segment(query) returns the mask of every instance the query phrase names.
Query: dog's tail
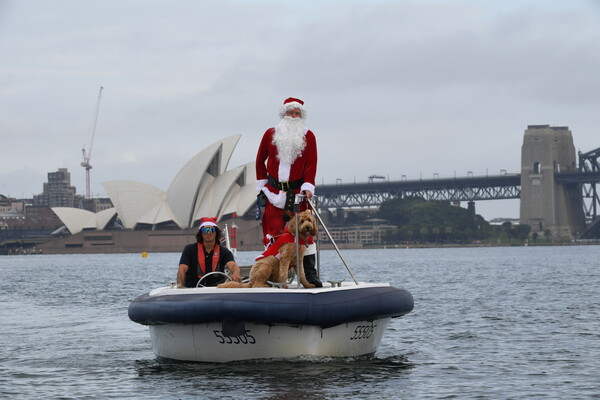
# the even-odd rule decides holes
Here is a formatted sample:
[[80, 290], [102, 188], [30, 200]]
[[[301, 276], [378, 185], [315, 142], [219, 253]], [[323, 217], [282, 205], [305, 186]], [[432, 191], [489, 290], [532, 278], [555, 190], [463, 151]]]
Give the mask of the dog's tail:
[[230, 281], [228, 282], [227, 282], [217, 285], [217, 288], [245, 288], [250, 287], [248, 283], [239, 283], [234, 281]]

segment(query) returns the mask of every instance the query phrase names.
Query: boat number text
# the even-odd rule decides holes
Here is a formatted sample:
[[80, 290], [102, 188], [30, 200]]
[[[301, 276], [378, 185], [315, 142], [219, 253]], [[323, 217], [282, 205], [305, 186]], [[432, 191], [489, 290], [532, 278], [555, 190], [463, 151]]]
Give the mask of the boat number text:
[[370, 338], [373, 334], [374, 332], [374, 328], [378, 325], [374, 325], [372, 324], [370, 325], [359, 325], [355, 328], [354, 333], [354, 335], [349, 339], [352, 340], [357, 340], [366, 339]]
[[256, 342], [255, 338], [250, 334], [250, 330], [246, 330], [244, 334], [239, 336], [224, 336], [222, 331], [217, 330], [213, 330], [214, 334], [218, 339], [220, 344], [255, 344]]

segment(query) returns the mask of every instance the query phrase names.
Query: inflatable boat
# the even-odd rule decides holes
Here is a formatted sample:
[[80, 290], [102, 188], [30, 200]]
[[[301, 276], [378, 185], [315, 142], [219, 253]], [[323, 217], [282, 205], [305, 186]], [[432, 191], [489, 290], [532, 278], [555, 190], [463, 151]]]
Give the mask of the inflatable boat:
[[156, 289], [140, 296], [131, 302], [128, 312], [132, 321], [149, 326], [153, 351], [159, 358], [189, 361], [212, 362], [225, 362], [239, 360], [309, 356], [351, 357], [375, 353], [389, 320], [409, 313], [413, 307], [413, 296], [406, 290], [392, 287], [387, 284], [342, 282], [331, 283], [331, 287], [310, 289], [300, 288], [281, 289], [277, 288], [227, 289], [211, 287], [191, 288], [180, 289], [173, 285]]
[[[226, 362], [240, 360], [289, 358], [303, 356], [347, 357], [360, 356], [374, 353], [391, 318], [401, 317], [413, 309], [413, 296], [406, 290], [392, 287], [388, 284], [368, 283], [359, 283], [353, 274], [319, 215], [315, 206], [311, 203], [315, 215], [325, 230], [352, 278], [353, 282], [329, 281], [330, 287], [307, 289], [288, 281], [288, 288], [282, 288], [282, 284], [275, 284], [269, 288], [219, 288], [215, 287], [177, 288], [175, 284], [153, 290], [134, 299], [129, 305], [128, 314], [132, 321], [149, 326], [153, 352], [160, 358], [187, 361], [210, 362]], [[222, 272], [210, 272], [207, 276]]]

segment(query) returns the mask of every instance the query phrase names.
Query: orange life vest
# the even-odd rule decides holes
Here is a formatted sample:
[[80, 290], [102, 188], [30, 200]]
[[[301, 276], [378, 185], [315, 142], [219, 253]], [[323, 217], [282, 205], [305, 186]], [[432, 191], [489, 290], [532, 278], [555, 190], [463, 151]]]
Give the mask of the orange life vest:
[[219, 261], [220, 255], [220, 247], [217, 243], [213, 249], [213, 253], [211, 265], [208, 271], [206, 267], [204, 247], [202, 243], [198, 243], [198, 262], [200, 269], [198, 276], [200, 278], [206, 274], [206, 273], [215, 271]]

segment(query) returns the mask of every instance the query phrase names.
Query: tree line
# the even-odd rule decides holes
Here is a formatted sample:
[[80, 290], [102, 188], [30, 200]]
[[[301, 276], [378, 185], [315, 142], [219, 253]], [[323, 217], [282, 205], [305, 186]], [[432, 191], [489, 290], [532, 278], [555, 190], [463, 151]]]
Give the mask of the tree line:
[[507, 222], [501, 225], [492, 225], [482, 217], [471, 210], [455, 206], [446, 201], [428, 201], [420, 197], [410, 197], [399, 199], [393, 199], [384, 202], [373, 216], [387, 221], [397, 227], [384, 237], [385, 242], [390, 244], [407, 243], [460, 244], [482, 243], [495, 244], [523, 244], [529, 236], [530, 230], [529, 225], [515, 224]]

